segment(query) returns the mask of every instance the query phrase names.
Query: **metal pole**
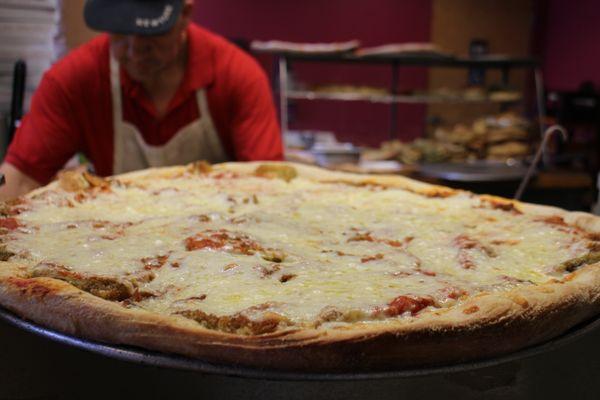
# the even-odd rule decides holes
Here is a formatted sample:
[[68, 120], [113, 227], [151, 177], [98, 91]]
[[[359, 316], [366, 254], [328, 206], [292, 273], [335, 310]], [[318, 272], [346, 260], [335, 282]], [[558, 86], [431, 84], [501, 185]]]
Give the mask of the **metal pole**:
[[279, 56], [279, 95], [280, 115], [281, 131], [283, 136], [288, 130], [288, 124], [289, 120], [288, 111], [288, 65], [287, 60], [285, 56]]
[[[501, 75], [502, 89], [507, 90], [509, 86], [510, 71], [510, 67], [509, 66], [505, 66], [501, 68]], [[508, 103], [500, 103], [500, 108], [501, 112], [504, 112], [510, 108], [510, 104]]]
[[[390, 105], [390, 131], [389, 135], [391, 141], [395, 138], [399, 137], [398, 126], [398, 111], [399, 103], [394, 101]], [[391, 94], [394, 96], [398, 95], [399, 89], [399, 67], [398, 62], [394, 61], [392, 64], [392, 66]]]
[[510, 68], [506, 66], [501, 69], [501, 79], [503, 88], [507, 88], [509, 84], [509, 80]]
[[7, 147], [12, 141], [15, 131], [20, 125], [21, 118], [23, 117], [23, 108], [25, 96], [25, 90], [27, 74], [27, 67], [25, 61], [19, 60], [14, 64], [12, 94], [11, 102], [10, 117], [6, 143]]

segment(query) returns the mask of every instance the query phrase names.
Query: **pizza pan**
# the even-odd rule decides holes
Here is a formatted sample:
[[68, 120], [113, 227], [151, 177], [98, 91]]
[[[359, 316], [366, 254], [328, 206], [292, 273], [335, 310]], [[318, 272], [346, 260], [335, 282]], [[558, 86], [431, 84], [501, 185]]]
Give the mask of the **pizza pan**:
[[509, 181], [517, 181], [522, 179], [527, 173], [527, 167], [523, 164], [518, 162], [514, 163], [509, 163], [493, 162], [485, 161], [479, 161], [463, 163], [434, 163], [422, 164], [417, 167], [417, 172], [428, 177], [460, 182], [486, 182]]
[[600, 328], [600, 315], [573, 328], [564, 334], [547, 342], [524, 349], [510, 354], [488, 359], [434, 367], [371, 372], [317, 373], [286, 372], [231, 365], [222, 365], [175, 355], [160, 353], [134, 347], [113, 345], [86, 340], [58, 332], [27, 321], [7, 311], [0, 307], [0, 318], [17, 327], [34, 334], [65, 345], [81, 349], [115, 359], [150, 366], [192, 371], [201, 373], [255, 379], [261, 379], [283, 381], [342, 381], [409, 378], [447, 374], [476, 370], [526, 358], [554, 350], [573, 342], [585, 335]]

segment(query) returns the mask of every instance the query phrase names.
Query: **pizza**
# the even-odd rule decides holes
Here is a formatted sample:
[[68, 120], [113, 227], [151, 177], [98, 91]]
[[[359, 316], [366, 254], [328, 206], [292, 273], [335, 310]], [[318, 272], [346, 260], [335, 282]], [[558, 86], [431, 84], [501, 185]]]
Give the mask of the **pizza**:
[[146, 170], [103, 179], [84, 172], [65, 172], [52, 184], [2, 205], [0, 220], [0, 305], [27, 320], [77, 337], [197, 358], [214, 363], [293, 371], [368, 371], [439, 365], [496, 356], [549, 340], [600, 313], [600, 217], [425, 184], [399, 176], [359, 175], [288, 163], [228, 163], [211, 166], [202, 162], [189, 165]]

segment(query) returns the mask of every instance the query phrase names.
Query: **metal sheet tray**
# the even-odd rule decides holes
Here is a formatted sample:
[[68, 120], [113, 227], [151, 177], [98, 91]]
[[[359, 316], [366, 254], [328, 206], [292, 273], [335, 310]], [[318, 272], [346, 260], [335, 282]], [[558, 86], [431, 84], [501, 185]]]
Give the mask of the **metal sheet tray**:
[[521, 163], [510, 164], [506, 163], [483, 161], [475, 161], [477, 162], [455, 163], [436, 163], [422, 164], [416, 167], [417, 172], [424, 176], [458, 182], [486, 182], [509, 181], [520, 181], [526, 174], [528, 169], [526, 165]]
[[119, 360], [151, 366], [191, 371], [202, 373], [256, 379], [295, 381], [341, 381], [407, 378], [445, 374], [474, 370], [493, 366], [534, 356], [543, 353], [551, 351], [570, 343], [591, 332], [600, 328], [600, 315], [573, 328], [561, 336], [541, 344], [498, 357], [450, 365], [432, 367], [372, 372], [314, 373], [275, 371], [234, 365], [222, 365], [176, 355], [160, 353], [134, 347], [106, 344], [75, 337], [46, 328], [25, 320], [0, 307], [0, 318], [17, 327], [34, 334], [65, 345], [81, 349]]

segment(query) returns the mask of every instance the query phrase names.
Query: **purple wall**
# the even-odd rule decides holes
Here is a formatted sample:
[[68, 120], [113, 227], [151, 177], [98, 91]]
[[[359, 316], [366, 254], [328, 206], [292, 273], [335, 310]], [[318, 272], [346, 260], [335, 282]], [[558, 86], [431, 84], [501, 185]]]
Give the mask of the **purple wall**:
[[548, 0], [547, 5], [547, 14], [545, 20], [545, 33], [543, 37], [543, 68], [546, 86], [551, 90], [576, 90], [582, 81], [589, 80], [593, 81], [597, 89], [600, 90], [600, 0], [579, 0], [570, 2], [563, 0]]
[[[195, 20], [202, 25], [229, 38], [260, 39], [275, 39], [304, 42], [322, 42], [358, 39], [366, 46], [393, 42], [430, 41], [431, 0], [380, 0], [376, 1], [356, 0], [311, 0], [293, 1], [271, 0], [196, 0]], [[375, 145], [388, 138], [389, 122], [389, 107], [381, 104], [328, 102], [311, 103], [302, 101], [296, 103], [291, 129], [323, 129], [336, 131], [340, 140], [350, 140], [358, 143]], [[385, 66], [360, 66], [316, 64], [298, 64], [294, 71], [299, 80], [309, 83], [348, 83], [386, 86], [390, 84], [391, 67]], [[397, 125], [402, 127], [401, 138], [406, 139], [422, 135], [427, 108], [423, 106], [401, 106]], [[427, 71], [423, 68], [401, 69], [400, 85], [402, 90], [425, 88], [427, 84]], [[260, 56], [260, 61], [270, 74], [272, 67], [272, 58]]]

